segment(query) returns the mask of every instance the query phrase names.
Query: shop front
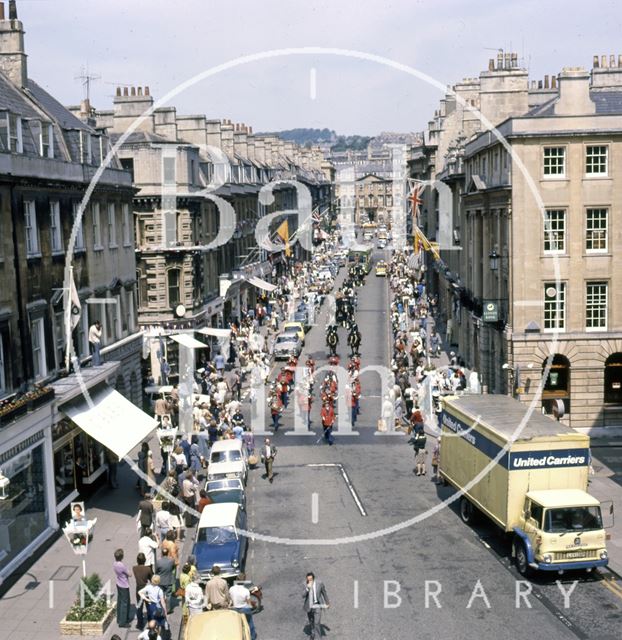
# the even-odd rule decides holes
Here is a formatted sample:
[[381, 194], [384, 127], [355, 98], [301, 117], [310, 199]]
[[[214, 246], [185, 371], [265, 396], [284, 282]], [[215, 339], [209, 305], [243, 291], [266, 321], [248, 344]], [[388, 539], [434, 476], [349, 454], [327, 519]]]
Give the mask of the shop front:
[[0, 583], [6, 578], [55, 532], [57, 522], [54, 508], [53, 473], [51, 437], [52, 407], [50, 403], [28, 414], [1, 430], [0, 467], [3, 488], [0, 494]]
[[96, 440], [92, 438], [70, 419], [65, 417], [54, 425], [52, 431], [55, 485], [56, 512], [59, 513], [79, 496], [83, 498], [106, 472], [106, 449]]

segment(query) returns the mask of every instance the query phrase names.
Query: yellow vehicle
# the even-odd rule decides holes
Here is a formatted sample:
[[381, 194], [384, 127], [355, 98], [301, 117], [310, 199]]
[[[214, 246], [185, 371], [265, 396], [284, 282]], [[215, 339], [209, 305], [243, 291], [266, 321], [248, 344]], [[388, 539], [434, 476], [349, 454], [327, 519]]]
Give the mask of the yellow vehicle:
[[535, 411], [523, 426], [528, 406], [505, 395], [467, 395], [447, 399], [443, 403], [439, 472], [440, 478], [464, 492], [460, 500], [460, 516], [465, 523], [471, 523], [477, 511], [484, 514], [505, 532], [513, 534], [513, 556], [520, 574], [526, 575], [532, 570], [563, 572], [582, 568], [588, 571], [609, 564], [600, 502], [587, 493], [590, 458], [589, 437]]
[[229, 609], [220, 609], [193, 615], [189, 617], [185, 629], [184, 640], [204, 640], [208, 638], [212, 638], [220, 640], [250, 640], [251, 637], [249, 627], [245, 615]]
[[376, 266], [375, 271], [375, 275], [378, 276], [386, 277], [387, 273], [387, 264], [383, 261], [379, 261]]
[[295, 321], [291, 321], [283, 324], [282, 333], [295, 333], [304, 345], [305, 335], [304, 327], [303, 323]]

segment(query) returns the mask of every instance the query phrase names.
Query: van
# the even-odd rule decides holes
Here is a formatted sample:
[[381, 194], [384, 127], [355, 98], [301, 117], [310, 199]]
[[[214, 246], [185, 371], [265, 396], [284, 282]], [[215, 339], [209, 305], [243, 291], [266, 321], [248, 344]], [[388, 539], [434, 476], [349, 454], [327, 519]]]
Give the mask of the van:
[[248, 470], [247, 452], [243, 442], [238, 438], [216, 441], [210, 450], [208, 465], [208, 480], [214, 480], [226, 478], [239, 478], [245, 483], [247, 478]]
[[184, 640], [204, 640], [208, 638], [217, 638], [220, 640], [250, 640], [251, 636], [245, 615], [230, 609], [222, 609], [199, 613], [190, 617], [189, 618], [185, 629]]

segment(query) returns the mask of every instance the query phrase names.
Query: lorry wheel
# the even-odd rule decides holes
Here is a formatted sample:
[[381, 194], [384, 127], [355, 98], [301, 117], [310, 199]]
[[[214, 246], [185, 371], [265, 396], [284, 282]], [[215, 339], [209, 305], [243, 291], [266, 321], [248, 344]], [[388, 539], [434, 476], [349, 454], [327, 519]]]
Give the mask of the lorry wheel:
[[474, 509], [471, 503], [466, 497], [462, 496], [460, 500], [460, 514], [462, 521], [466, 524], [472, 524], [474, 519]]
[[514, 555], [516, 567], [518, 571], [522, 576], [527, 577], [530, 573], [530, 569], [528, 561], [527, 554], [525, 546], [523, 542], [519, 540], [514, 540]]

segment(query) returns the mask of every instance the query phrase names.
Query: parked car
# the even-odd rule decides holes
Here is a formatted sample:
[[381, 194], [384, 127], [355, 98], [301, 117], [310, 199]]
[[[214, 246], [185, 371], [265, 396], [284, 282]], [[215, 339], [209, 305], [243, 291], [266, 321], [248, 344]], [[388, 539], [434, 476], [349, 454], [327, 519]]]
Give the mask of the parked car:
[[185, 627], [184, 640], [204, 640], [208, 638], [217, 638], [220, 640], [250, 640], [251, 636], [247, 621], [245, 615], [237, 612], [231, 609], [218, 609], [210, 611], [199, 613], [189, 617]]
[[225, 503], [234, 503], [239, 505], [241, 509], [245, 510], [246, 506], [246, 494], [242, 480], [238, 478], [230, 479], [208, 480], [205, 487], [207, 495], [215, 504]]
[[302, 310], [299, 310], [294, 313], [294, 321], [298, 322], [303, 325], [306, 332], [310, 327], [309, 318], [309, 314], [306, 309]]
[[305, 331], [303, 323], [299, 321], [288, 321], [283, 324], [282, 334], [288, 334], [292, 333], [296, 334], [301, 341], [304, 347], [305, 335]]
[[208, 480], [238, 478], [244, 482], [246, 482], [248, 471], [248, 466], [246, 454], [246, 448], [241, 440], [235, 439], [229, 440], [222, 440], [215, 442], [210, 451], [207, 474]]
[[239, 532], [246, 529], [246, 513], [236, 503], [206, 504], [201, 514], [192, 551], [196, 559], [196, 565], [201, 582], [207, 582], [212, 576], [211, 572], [214, 565], [218, 565], [220, 569], [220, 575], [224, 578], [236, 578], [242, 570], [248, 544], [247, 535], [243, 535]]
[[273, 353], [275, 360], [287, 359], [291, 356], [299, 357], [302, 350], [302, 343], [296, 333], [283, 333], [278, 335], [273, 348]]

